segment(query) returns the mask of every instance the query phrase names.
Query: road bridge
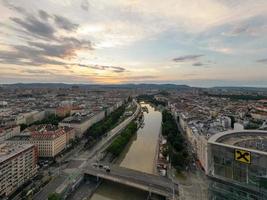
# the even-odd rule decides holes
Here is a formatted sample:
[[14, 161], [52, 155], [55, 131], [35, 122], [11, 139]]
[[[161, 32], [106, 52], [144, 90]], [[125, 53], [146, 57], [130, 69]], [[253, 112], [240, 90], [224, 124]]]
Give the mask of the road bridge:
[[167, 178], [134, 170], [113, 165], [108, 164], [111, 170], [107, 172], [103, 169], [93, 167], [88, 165], [84, 171], [85, 177], [86, 178], [90, 179], [94, 178], [96, 180], [102, 179], [107, 180], [125, 185], [146, 191], [150, 194], [156, 194], [164, 197], [170, 200], [177, 200], [179, 195], [178, 189], [178, 185], [174, 184], [171, 180]]

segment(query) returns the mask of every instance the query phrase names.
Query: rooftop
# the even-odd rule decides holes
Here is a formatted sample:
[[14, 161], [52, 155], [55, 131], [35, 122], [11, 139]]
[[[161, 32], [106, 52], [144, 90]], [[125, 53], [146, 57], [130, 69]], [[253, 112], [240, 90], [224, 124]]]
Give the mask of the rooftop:
[[228, 131], [219, 133], [214, 135], [209, 139], [209, 143], [219, 143], [234, 146], [240, 147], [248, 149], [252, 149], [260, 151], [267, 152], [267, 131], [255, 130], [243, 130], [241, 131]]
[[29, 144], [24, 144], [18, 145], [2, 143], [1, 145], [0, 143], [0, 163], [6, 160], [11, 158], [16, 155], [30, 148], [35, 145]]

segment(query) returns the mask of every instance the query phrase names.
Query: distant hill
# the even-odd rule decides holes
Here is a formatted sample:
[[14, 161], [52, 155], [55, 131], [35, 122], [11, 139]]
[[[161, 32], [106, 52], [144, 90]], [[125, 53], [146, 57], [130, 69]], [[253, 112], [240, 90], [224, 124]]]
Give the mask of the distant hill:
[[74, 84], [54, 83], [17, 83], [15, 84], [3, 84], [4, 87], [17, 88], [44, 88], [70, 88], [74, 86], [77, 86], [81, 88], [88, 89], [176, 89], [180, 90], [189, 89], [192, 87], [186, 85], [166, 84], [107, 84], [103, 85], [93, 84]]
[[213, 87], [209, 89], [213, 89], [225, 90], [232, 91], [256, 91], [258, 92], [263, 91], [267, 91], [267, 88], [265, 87], [243, 87], [241, 86], [237, 87], [239, 86], [227, 87], [222, 87], [218, 86], [220, 87]]

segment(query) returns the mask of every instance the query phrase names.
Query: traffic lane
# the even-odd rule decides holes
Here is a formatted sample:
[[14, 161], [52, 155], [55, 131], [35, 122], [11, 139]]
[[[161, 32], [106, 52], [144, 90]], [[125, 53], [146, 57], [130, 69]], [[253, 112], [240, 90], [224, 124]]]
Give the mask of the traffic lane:
[[[135, 177], [127, 177], [119, 175], [115, 174], [117, 175], [103, 172], [105, 173], [98, 174], [100, 173], [96, 173], [95, 175], [101, 178], [108, 179], [106, 180], [114, 181], [114, 179], [119, 179], [123, 182], [131, 182], [135, 184], [139, 184], [144, 186], [148, 188], [148, 189], [151, 188], [151, 190], [160, 192], [161, 193], [165, 193], [172, 194], [174, 189], [176, 195], [177, 193], [178, 195], [178, 191], [176, 187], [174, 188], [172, 187], [174, 186], [167, 184], [169, 185], [162, 185], [161, 182], [148, 182], [148, 179], [138, 179]], [[109, 177], [111, 178], [106, 178]]]
[[33, 199], [36, 200], [47, 200], [49, 194], [54, 192], [58, 186], [59, 187], [67, 178], [67, 177], [63, 175], [60, 176], [59, 176], [50, 181], [44, 188], [43, 187], [41, 191], [36, 194], [36, 196], [35, 194]]
[[133, 115], [132, 117], [127, 119], [116, 127], [109, 132], [108, 134], [112, 132], [114, 133], [107, 138], [104, 138], [104, 140], [102, 140], [95, 146], [93, 150], [91, 150], [91, 152], [89, 156], [88, 155], [89, 159], [92, 159], [95, 154], [103, 148], [103, 145], [106, 149], [108, 147], [105, 147], [108, 142], [114, 138], [112, 137], [114, 137], [124, 129], [134, 118]]
[[[90, 168], [86, 170], [90, 171], [89, 170], [95, 174], [105, 174], [114, 176], [119, 177], [123, 179], [130, 179], [139, 182], [143, 182], [144, 184], [148, 184], [148, 179], [150, 185], [159, 185], [160, 187], [167, 188], [172, 188], [173, 186], [173, 182], [172, 184], [171, 180], [166, 178], [162, 179], [164, 177], [159, 177], [151, 175], [145, 174], [135, 173], [131, 171], [126, 171], [122, 172], [121, 170], [119, 171], [113, 170], [115, 169], [111, 167], [111, 171], [110, 172], [106, 172], [103, 168], [102, 170], [93, 168], [94, 167], [90, 167]], [[123, 176], [122, 174], [123, 172]]]

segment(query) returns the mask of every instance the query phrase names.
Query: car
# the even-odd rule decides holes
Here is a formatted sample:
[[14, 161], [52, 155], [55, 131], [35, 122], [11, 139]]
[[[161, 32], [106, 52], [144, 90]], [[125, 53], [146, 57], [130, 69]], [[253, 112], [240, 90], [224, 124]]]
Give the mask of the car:
[[105, 169], [110, 169], [110, 167], [106, 165], [106, 166], [103, 167], [103, 169], [104, 169], [107, 170]]
[[98, 166], [98, 164], [96, 163], [92, 163], [92, 167], [97, 168]]
[[104, 167], [102, 166], [104, 165], [100, 164], [97, 166], [101, 169]]
[[107, 171], [105, 172], [110, 172], [110, 167], [108, 166], [104, 166], [103, 169]]
[[108, 174], [111, 170], [110, 169], [106, 169], [106, 171]]

